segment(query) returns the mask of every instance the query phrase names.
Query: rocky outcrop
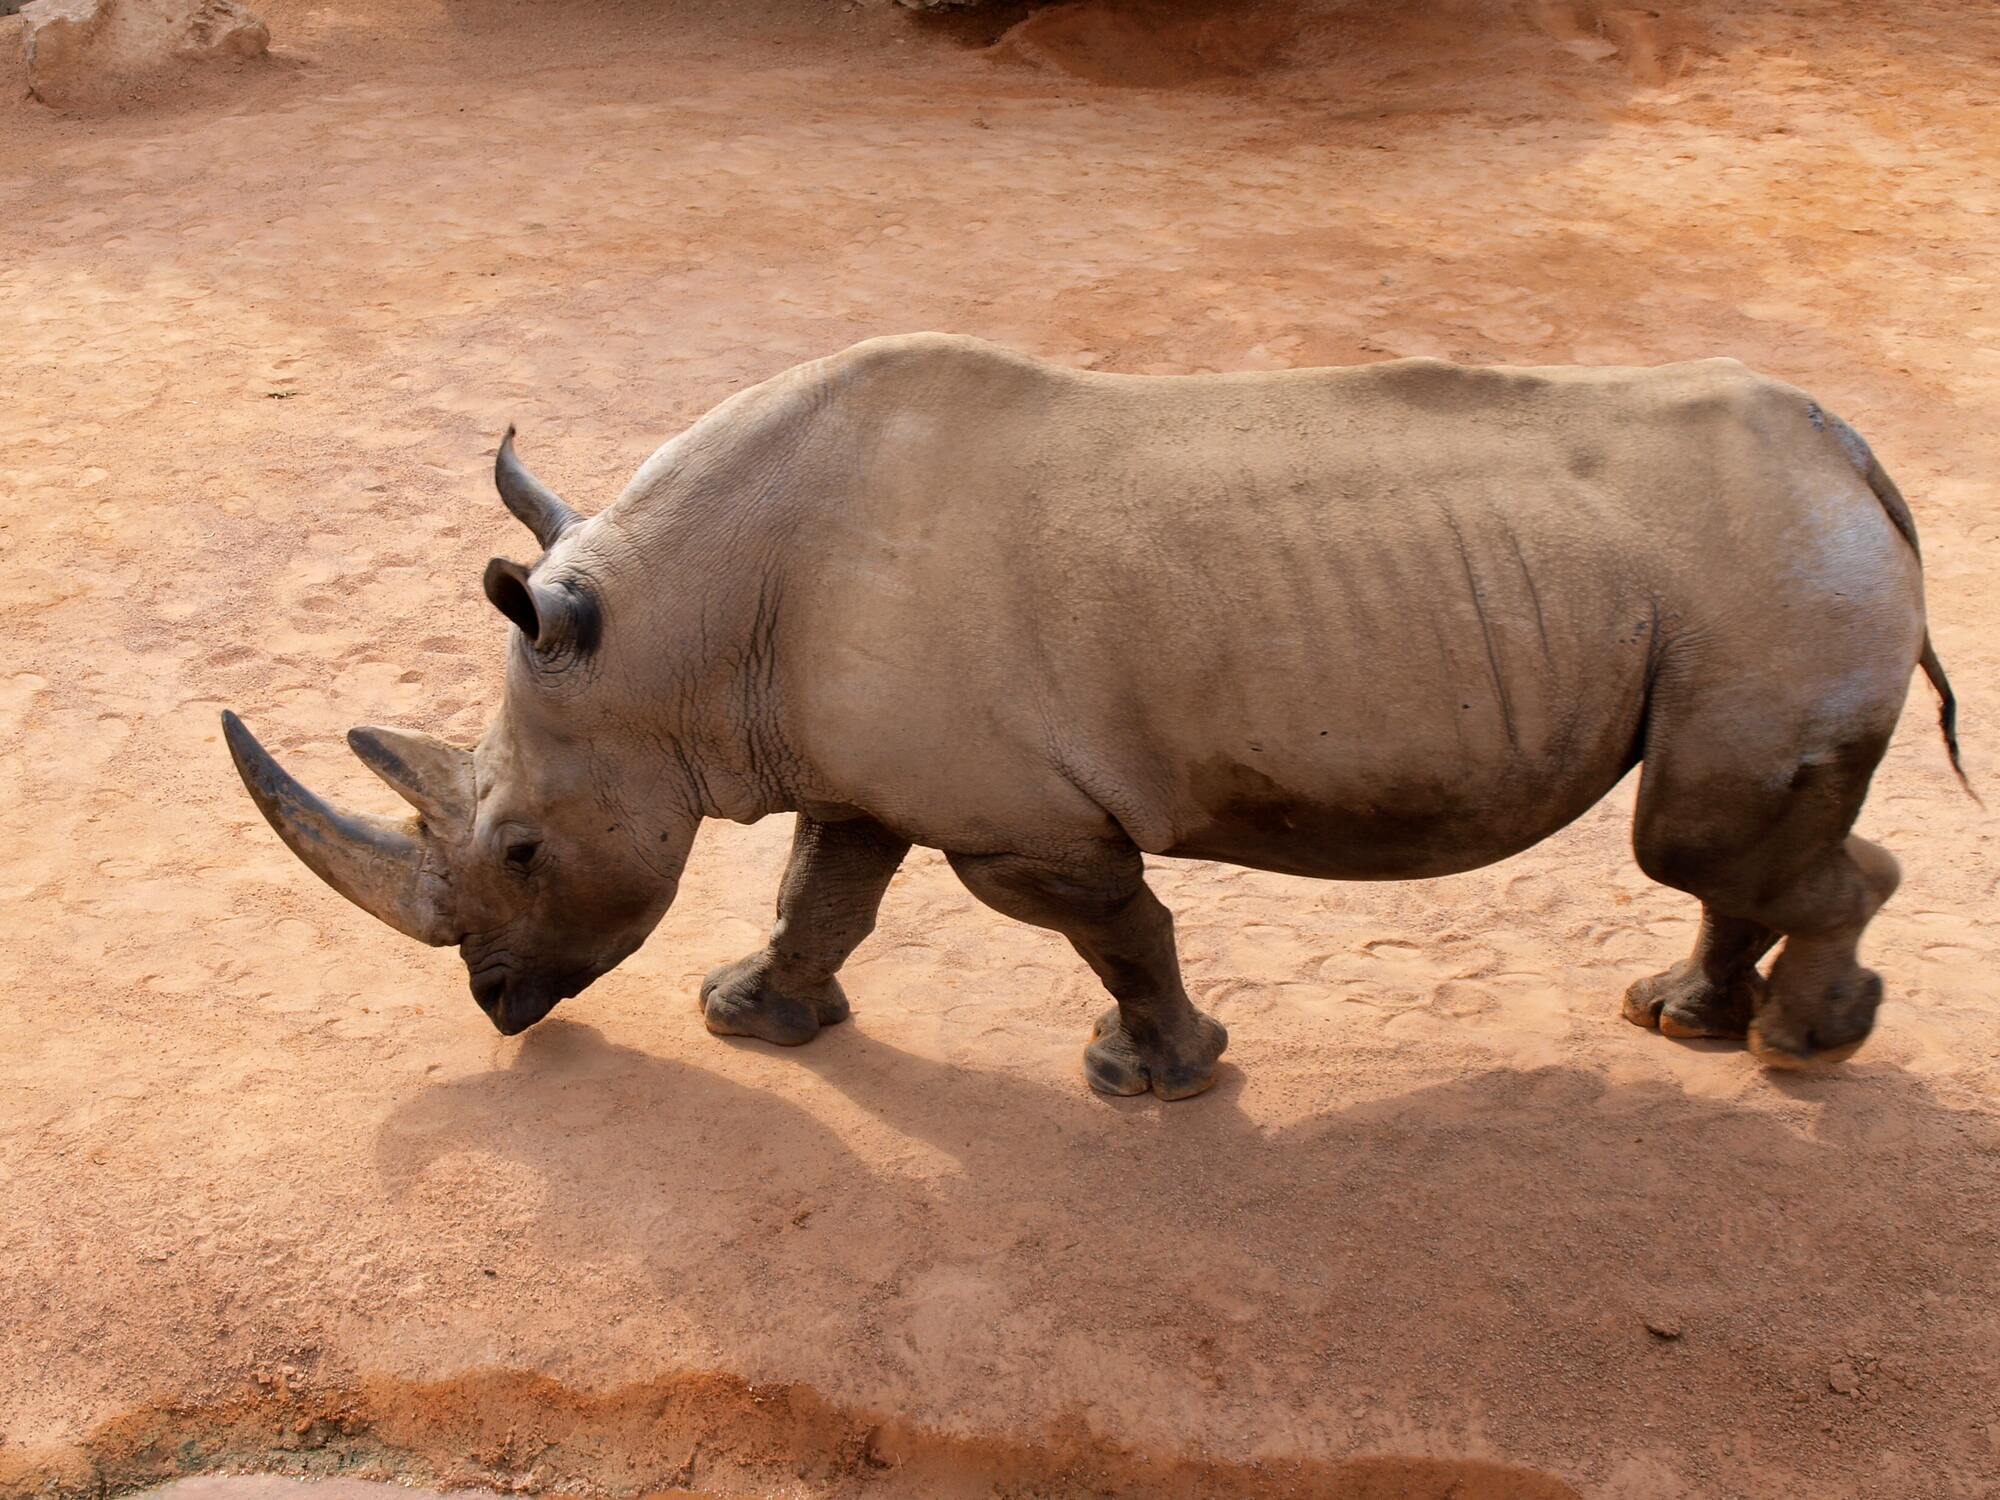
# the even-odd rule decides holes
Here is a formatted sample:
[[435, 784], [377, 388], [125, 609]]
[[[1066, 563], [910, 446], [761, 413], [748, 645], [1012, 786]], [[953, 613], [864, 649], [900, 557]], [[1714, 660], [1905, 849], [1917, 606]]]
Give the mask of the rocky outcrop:
[[269, 31], [261, 19], [232, 0], [31, 0], [20, 12], [25, 25], [22, 42], [30, 92], [43, 102], [60, 106], [92, 100], [162, 78], [190, 66], [216, 60], [243, 61], [261, 56], [269, 49]]

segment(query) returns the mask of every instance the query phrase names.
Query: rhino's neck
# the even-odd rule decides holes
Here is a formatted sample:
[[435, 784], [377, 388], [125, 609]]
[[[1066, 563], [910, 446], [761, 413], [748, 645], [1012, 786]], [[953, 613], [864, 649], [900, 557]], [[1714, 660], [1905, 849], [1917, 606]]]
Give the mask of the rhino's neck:
[[673, 794], [701, 815], [749, 823], [772, 813], [795, 810], [812, 794], [805, 766], [786, 733], [783, 676], [779, 669], [783, 589], [767, 574], [763, 585], [739, 593], [713, 574], [662, 592], [638, 639], [646, 643], [626, 679], [634, 747], [671, 785]]
[[646, 732], [704, 814], [743, 822], [800, 807], [816, 796], [809, 767], [787, 734], [786, 665], [789, 584], [802, 494], [790, 477], [800, 471], [824, 477], [827, 467], [802, 456], [818, 406], [797, 370], [729, 400], [648, 459], [620, 499], [592, 524], [592, 542], [627, 601], [644, 661], [635, 665]]
[[770, 814], [797, 810], [804, 794], [790, 773], [796, 765], [766, 723], [754, 723], [711, 732], [698, 739], [681, 736], [668, 737], [668, 752], [694, 806], [705, 816], [750, 823]]

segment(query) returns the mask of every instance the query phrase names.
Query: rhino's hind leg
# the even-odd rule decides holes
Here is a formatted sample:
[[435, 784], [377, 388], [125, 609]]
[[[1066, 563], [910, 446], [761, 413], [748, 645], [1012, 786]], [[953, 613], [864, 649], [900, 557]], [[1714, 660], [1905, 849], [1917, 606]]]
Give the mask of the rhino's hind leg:
[[1220, 1023], [1193, 1008], [1182, 983], [1170, 914], [1144, 883], [1142, 858], [1134, 847], [1098, 846], [1060, 861], [1008, 854], [948, 855], [954, 869], [976, 897], [1009, 917], [1062, 933], [1089, 964], [1118, 1004], [1099, 1018], [1085, 1053], [1085, 1079], [1099, 1092], [1121, 1096], [1151, 1092], [1169, 1101], [1199, 1094], [1211, 1086], [1228, 1034]]
[[783, 1045], [799, 1045], [850, 1015], [849, 1005], [835, 975], [874, 925], [880, 900], [910, 845], [870, 819], [825, 822], [799, 814], [790, 858], [780, 889], [773, 935], [765, 948], [709, 973], [701, 988], [700, 1003], [708, 1030], [716, 1034], [751, 1037]]
[[[1669, 1015], [1733, 1026], [1740, 1008], [1747, 1007], [1744, 1030], [1751, 1050], [1770, 1066], [1792, 1066], [1839, 1061], [1856, 1051], [1870, 1032], [1883, 989], [1878, 977], [1857, 963], [1857, 945], [1868, 923], [1897, 887], [1900, 876], [1894, 859], [1876, 845], [1849, 834], [1887, 740], [1887, 727], [1858, 735], [1831, 755], [1765, 747], [1759, 756], [1737, 723], [1732, 739], [1716, 734], [1687, 765], [1671, 745], [1648, 744], [1633, 843], [1641, 865], [1651, 877], [1702, 899], [1704, 929], [1689, 962], [1628, 992], [1626, 1014], [1641, 1023], [1656, 998], [1663, 1030]], [[1753, 965], [1777, 935], [1785, 940], [1765, 985], [1755, 978]], [[1713, 747], [1729, 744], [1733, 767]]]
[[1779, 934], [1758, 923], [1725, 915], [1704, 903], [1699, 934], [1692, 954], [1665, 972], [1635, 981], [1625, 993], [1623, 1012], [1627, 1020], [1677, 1039], [1722, 1038], [1745, 1038], [1753, 1014], [1764, 994], [1764, 981], [1756, 966], [1777, 940]]
[[1818, 882], [1829, 905], [1867, 914], [1819, 932], [1796, 932], [1789, 936], [1771, 969], [1769, 1003], [1759, 1008], [1748, 1033], [1749, 1048], [1768, 1066], [1789, 1068], [1844, 1060], [1856, 1052], [1871, 1030], [1884, 991], [1880, 976], [1857, 963], [1857, 945], [1867, 922], [1900, 885], [1900, 869], [1895, 859], [1879, 846], [1852, 835], [1845, 840], [1839, 859], [1822, 867]]

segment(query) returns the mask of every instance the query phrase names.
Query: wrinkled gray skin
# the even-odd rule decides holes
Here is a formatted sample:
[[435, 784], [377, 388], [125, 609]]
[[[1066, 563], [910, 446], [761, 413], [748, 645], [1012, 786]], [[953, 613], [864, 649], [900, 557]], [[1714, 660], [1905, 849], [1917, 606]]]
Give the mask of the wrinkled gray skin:
[[[1899, 880], [1892, 857], [1849, 832], [1920, 661], [1952, 707], [1929, 643], [1909, 512], [1860, 439], [1799, 392], [1724, 359], [1652, 369], [1468, 369], [1433, 361], [1229, 377], [1143, 378], [1054, 368], [966, 338], [920, 335], [871, 341], [738, 394], [656, 452], [609, 510], [583, 520], [500, 451], [501, 495], [546, 548], [532, 569], [496, 560], [485, 591], [514, 625], [503, 709], [473, 752], [388, 730], [355, 730], [353, 748], [418, 809], [405, 824], [338, 813], [296, 785], [228, 715], [230, 749], [261, 808], [308, 865], [359, 904], [426, 943], [460, 945], [479, 1002], [502, 1032], [519, 1032], [635, 950], [669, 906], [699, 821], [800, 815], [770, 945], [709, 976], [701, 1000], [711, 1030], [797, 1044], [848, 1013], [835, 973], [870, 929], [888, 879], [912, 843], [939, 849], [982, 901], [1067, 936], [1114, 997], [1085, 1052], [1093, 1087], [1181, 1098], [1209, 1086], [1227, 1034], [1187, 1001], [1167, 913], [1143, 882], [1142, 854], [1209, 859], [1334, 880], [1410, 879], [1478, 868], [1546, 839], [1644, 763], [1633, 842], [1642, 869], [1704, 903], [1695, 953], [1627, 992], [1626, 1018], [1680, 1036], [1741, 1036], [1773, 1063], [1840, 1058], [1868, 1033], [1882, 986], [1855, 958], [1860, 933]], [[1767, 980], [1757, 962], [1784, 939]]]

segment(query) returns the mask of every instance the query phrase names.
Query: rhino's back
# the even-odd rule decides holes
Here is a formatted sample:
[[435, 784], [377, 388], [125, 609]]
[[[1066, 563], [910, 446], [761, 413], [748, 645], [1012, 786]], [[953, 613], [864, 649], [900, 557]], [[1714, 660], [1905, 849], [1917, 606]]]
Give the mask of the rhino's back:
[[[836, 779], [910, 805], [946, 801], [997, 838], [1024, 802], [1077, 800], [1105, 812], [1144, 848], [1352, 877], [1430, 874], [1480, 863], [1536, 841], [1583, 810], [1630, 766], [1661, 632], [1707, 623], [1709, 602], [1767, 586], [1757, 568], [1807, 516], [1804, 495], [1857, 484], [1831, 443], [1788, 451], [1805, 424], [1803, 397], [1725, 360], [1647, 370], [1489, 370], [1412, 360], [1347, 370], [1177, 378], [1108, 376], [1050, 367], [968, 340], [929, 337], [864, 347], [830, 363], [815, 468], [820, 497], [792, 539], [787, 660], [810, 754]], [[1854, 524], [1892, 536], [1872, 502]], [[1785, 478], [1803, 464], [1820, 488]]]

